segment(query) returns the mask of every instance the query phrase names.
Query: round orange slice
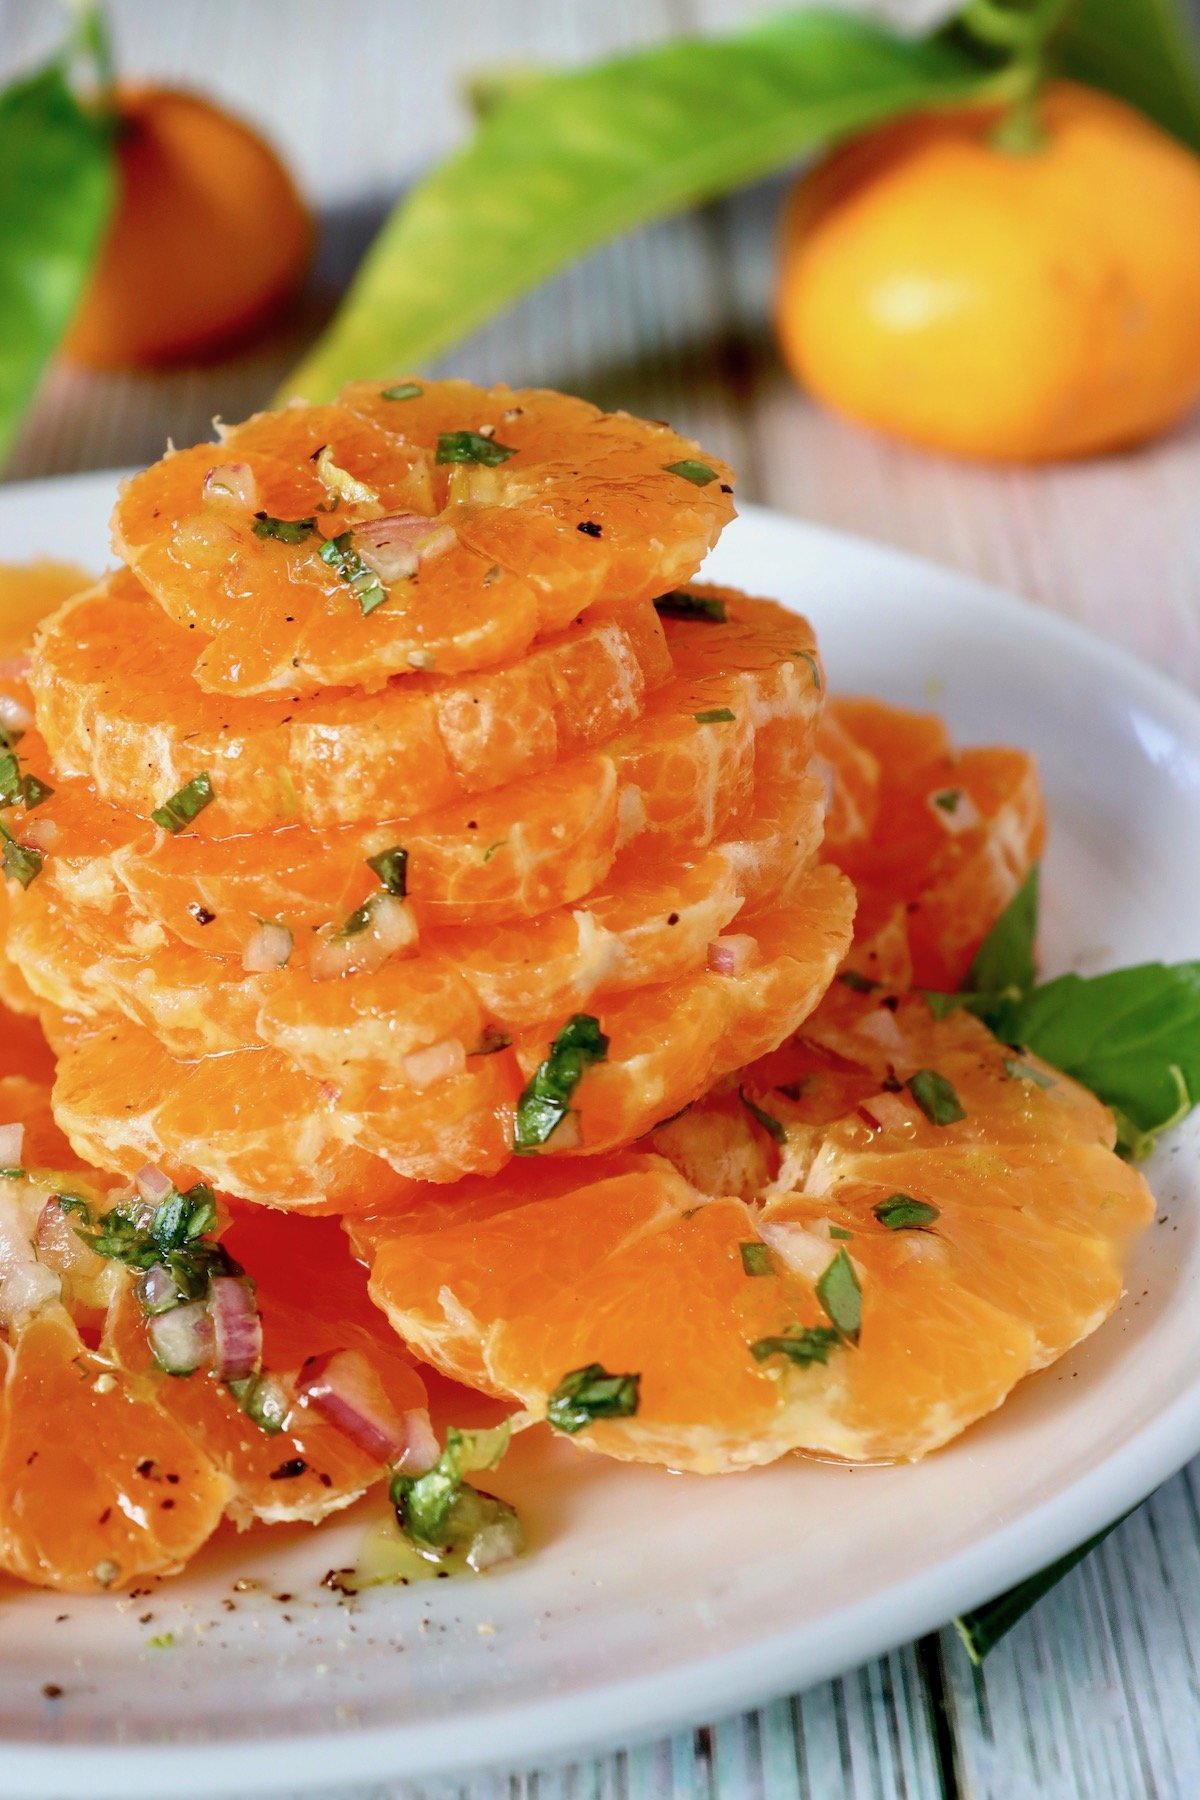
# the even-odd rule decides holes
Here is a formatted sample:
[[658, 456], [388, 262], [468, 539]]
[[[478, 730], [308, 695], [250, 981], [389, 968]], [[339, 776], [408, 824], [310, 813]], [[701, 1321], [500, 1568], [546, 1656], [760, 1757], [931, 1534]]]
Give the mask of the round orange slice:
[[[1011, 1073], [1012, 1055], [967, 1015], [934, 1021], [919, 997], [838, 991], [792, 1045], [742, 1077], [741, 1130], [768, 1143], [777, 1172], [748, 1198], [698, 1188], [663, 1157], [601, 1159], [581, 1165], [578, 1189], [524, 1190], [519, 1173], [440, 1191], [427, 1213], [419, 1196], [364, 1223], [359, 1246], [372, 1256], [371, 1291], [402, 1337], [436, 1367], [552, 1419], [582, 1446], [618, 1457], [713, 1473], [762, 1464], [796, 1449], [860, 1462], [917, 1458], [942, 1445], [1001, 1403], [1017, 1382], [1093, 1331], [1119, 1301], [1127, 1246], [1154, 1214], [1145, 1180], [1112, 1153], [1112, 1118], [1066, 1079], [1028, 1060]], [[925, 1067], [951, 1085], [963, 1118], [934, 1122], [907, 1087]]]
[[127, 483], [114, 515], [114, 547], [171, 615], [212, 639], [199, 645], [193, 672], [203, 688], [241, 696], [345, 686], [381, 687], [389, 677], [416, 669], [454, 674], [517, 657], [538, 635], [559, 630], [599, 599], [638, 603], [691, 577], [732, 512], [730, 471], [669, 430], [548, 392], [417, 381], [351, 388], [331, 407], [287, 407], [223, 432], [222, 442], [174, 453]]
[[558, 760], [616, 735], [639, 719], [647, 693], [667, 679], [672, 669], [658, 616], [649, 605], [625, 608], [619, 616], [586, 620], [532, 647], [521, 660], [460, 680], [419, 674], [394, 681], [377, 693], [336, 692], [239, 700], [204, 693], [188, 675], [192, 635], [161, 613], [130, 572], [122, 569], [60, 610], [40, 634], [30, 673], [42, 732], [59, 773], [87, 778], [103, 800], [145, 818], [201, 771], [210, 773], [217, 799], [194, 820], [200, 836], [225, 836], [300, 822], [318, 828], [421, 813], [548, 769]]

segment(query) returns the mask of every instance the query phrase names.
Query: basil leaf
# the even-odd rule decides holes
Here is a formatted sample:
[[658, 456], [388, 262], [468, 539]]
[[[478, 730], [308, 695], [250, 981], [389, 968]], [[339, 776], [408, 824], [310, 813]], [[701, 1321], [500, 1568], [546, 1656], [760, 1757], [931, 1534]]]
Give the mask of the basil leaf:
[[874, 1218], [891, 1230], [922, 1229], [934, 1223], [940, 1216], [940, 1208], [902, 1193], [897, 1193], [873, 1207]]
[[377, 573], [353, 547], [352, 532], [348, 530], [324, 542], [319, 553], [321, 559], [348, 583], [359, 603], [363, 616], [367, 617], [388, 599], [388, 590]]
[[751, 1277], [768, 1276], [774, 1274], [774, 1265], [769, 1246], [759, 1241], [739, 1243], [739, 1250], [744, 1273]]
[[0, 871], [6, 879], [15, 879], [23, 889], [27, 889], [40, 873], [44, 863], [44, 855], [39, 849], [19, 843], [4, 826], [0, 824]]
[[768, 1132], [775, 1142], [782, 1146], [787, 1144], [787, 1131], [779, 1120], [758, 1106], [747, 1094], [744, 1088], [739, 1086], [738, 1092], [743, 1105], [760, 1126]]
[[1186, 7], [1171, 0], [1080, 0], [1070, 11], [1055, 45], [1056, 58], [1065, 73], [1122, 97], [1194, 149], [1200, 152], [1200, 69], [1196, 39]]
[[920, 1109], [935, 1126], [944, 1127], [965, 1119], [967, 1115], [952, 1084], [937, 1071], [925, 1068], [917, 1071], [906, 1084]]
[[673, 473], [692, 484], [701, 487], [711, 484], [717, 479], [716, 472], [707, 464], [697, 459], [686, 458], [663, 466], [665, 472]]
[[491, 467], [498, 466], [517, 453], [515, 449], [479, 433], [467, 430], [439, 434], [435, 461], [439, 464], [478, 464]]
[[424, 391], [423, 387], [415, 382], [406, 382], [384, 388], [380, 394], [383, 399], [394, 401], [402, 401], [411, 399], [421, 396]]
[[280, 519], [260, 511], [255, 513], [254, 535], [293, 545], [298, 544], [315, 534], [316, 528], [315, 516], [290, 520]]
[[846, 1250], [841, 1248], [816, 1283], [815, 1290], [818, 1299], [833, 1325], [844, 1338], [855, 1345], [859, 1340], [862, 1321], [862, 1294], [856, 1273]]
[[972, 1663], [977, 1667], [1002, 1638], [1051, 1590], [1117, 1528], [1131, 1514], [1127, 1513], [1047, 1568], [1019, 1583], [1002, 1595], [956, 1618], [954, 1622]]
[[0, 460], [4, 457], [36, 383], [76, 309], [111, 210], [115, 189], [112, 143], [106, 126], [82, 108], [70, 89], [62, 67], [55, 65], [13, 84], [0, 97]]
[[553, 1040], [547, 1057], [539, 1066], [521, 1094], [517, 1107], [514, 1146], [519, 1153], [529, 1151], [546, 1142], [567, 1115], [570, 1101], [587, 1067], [606, 1058], [609, 1043], [596, 1018], [586, 1014], [575, 1014]]
[[762, 1362], [775, 1355], [782, 1356], [800, 1367], [827, 1364], [830, 1352], [844, 1341], [839, 1331], [827, 1326], [805, 1327], [795, 1327], [781, 1335], [765, 1337], [750, 1344], [749, 1349], [756, 1360]]
[[1013, 990], [1022, 994], [1033, 986], [1036, 977], [1035, 951], [1040, 895], [1039, 867], [1035, 863], [1013, 897], [989, 931], [973, 961], [963, 986], [966, 991], [998, 996]]
[[867, 21], [828, 12], [794, 9], [729, 35], [656, 45], [586, 69], [553, 74], [510, 91], [478, 128], [472, 141], [408, 193], [378, 237], [334, 323], [280, 392], [326, 401], [350, 378], [384, 379], [422, 365], [561, 267], [625, 230], [729, 192], [784, 167], [818, 144], [919, 108], [970, 96], [994, 78], [973, 55], [949, 42], [904, 40]]
[[506, 1451], [512, 1431], [508, 1420], [489, 1430], [463, 1431], [450, 1427], [439, 1461], [424, 1475], [413, 1477], [396, 1472], [391, 1480], [389, 1495], [401, 1529], [418, 1544], [441, 1550], [469, 1543], [485, 1525], [516, 1520], [512, 1509], [497, 1497], [477, 1492], [464, 1478], [469, 1471], [497, 1466]]
[[176, 835], [189, 824], [216, 798], [209, 773], [201, 772], [161, 806], [152, 811], [151, 818], [161, 829]]
[[611, 1374], [598, 1363], [593, 1363], [566, 1374], [548, 1397], [547, 1420], [553, 1428], [567, 1435], [574, 1435], [598, 1419], [631, 1417], [637, 1413], [640, 1396], [640, 1374]]
[[391, 895], [404, 898], [407, 892], [407, 873], [408, 851], [400, 846], [395, 846], [366, 859], [368, 867], [378, 875], [386, 891]]
[[734, 713], [729, 707], [721, 707], [699, 712], [693, 715], [695, 722], [705, 724], [724, 722], [732, 722], [736, 719]]
[[939, 790], [930, 796], [935, 807], [951, 816], [955, 814], [962, 798], [962, 790], [957, 788]]
[[660, 596], [654, 600], [653, 605], [660, 616], [680, 620], [717, 622], [722, 623], [727, 622], [727, 607], [724, 601], [712, 597], [692, 595], [684, 591], [676, 590]]
[[868, 977], [853, 969], [848, 969], [839, 973], [837, 980], [852, 991], [861, 994], [871, 993], [879, 989], [882, 984], [873, 978]]

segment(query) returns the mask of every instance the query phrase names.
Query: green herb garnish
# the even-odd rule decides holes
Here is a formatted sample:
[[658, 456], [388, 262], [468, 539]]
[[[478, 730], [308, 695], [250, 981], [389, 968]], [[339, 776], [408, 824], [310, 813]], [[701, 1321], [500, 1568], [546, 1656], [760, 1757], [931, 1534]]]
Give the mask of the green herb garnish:
[[366, 859], [368, 865], [379, 877], [387, 893], [403, 899], [407, 894], [407, 871], [408, 851], [400, 846], [395, 846]]
[[359, 603], [363, 617], [368, 616], [388, 599], [388, 591], [377, 573], [353, 547], [353, 532], [345, 531], [324, 542], [319, 553], [321, 559], [347, 582]]
[[1006, 1057], [1002, 1063], [1007, 1077], [1018, 1080], [1045, 1090], [1052, 1089], [1056, 1084], [1051, 1076], [1035, 1068], [1022, 1059]]
[[32, 810], [54, 794], [54, 789], [33, 774], [21, 774], [19, 760], [15, 754], [10, 751], [0, 756], [0, 806], [23, 805], [26, 810]]
[[241, 1270], [221, 1245], [206, 1236], [217, 1224], [217, 1207], [212, 1189], [202, 1182], [183, 1192], [173, 1189], [150, 1214], [122, 1204], [95, 1218], [79, 1195], [61, 1194], [54, 1196], [60, 1208], [81, 1218], [76, 1234], [98, 1255], [145, 1274], [157, 1266], [165, 1267], [176, 1281], [177, 1303], [204, 1297], [212, 1275], [241, 1274]]
[[829, 1225], [829, 1235], [832, 1240], [837, 1240], [852, 1241], [854, 1234], [852, 1231], [836, 1225]]
[[471, 463], [491, 467], [497, 466], [517, 453], [516, 449], [505, 445], [493, 438], [468, 430], [462, 430], [439, 434], [435, 461], [439, 464], [462, 464]]
[[838, 1331], [828, 1326], [804, 1327], [796, 1326], [781, 1335], [765, 1337], [750, 1344], [749, 1349], [756, 1360], [762, 1362], [775, 1355], [779, 1355], [802, 1367], [827, 1364], [830, 1352], [841, 1343], [842, 1339]]
[[408, 400], [421, 396], [424, 391], [423, 387], [415, 382], [405, 382], [381, 390], [381, 397], [387, 400], [396, 401]]
[[923, 1229], [933, 1224], [940, 1216], [940, 1208], [902, 1193], [896, 1193], [873, 1208], [874, 1217], [890, 1230]]
[[606, 1057], [610, 1040], [600, 1029], [598, 1020], [592, 1015], [580, 1013], [572, 1016], [553, 1040], [547, 1057], [539, 1066], [521, 1094], [517, 1107], [514, 1146], [518, 1153], [529, 1151], [546, 1142], [567, 1115], [570, 1102], [586, 1069]]
[[848, 969], [839, 973], [837, 980], [853, 991], [861, 994], [865, 994], [876, 991], [881, 987], [881, 983], [852, 969]]
[[257, 536], [276, 540], [291, 545], [299, 544], [315, 533], [316, 527], [315, 516], [289, 520], [277, 518], [260, 511], [255, 513], [254, 531]]
[[153, 821], [163, 829], [173, 834], [180, 832], [189, 824], [216, 798], [210, 776], [207, 772], [201, 772], [151, 814]]
[[267, 1372], [260, 1373], [227, 1384], [243, 1413], [267, 1435], [278, 1435], [285, 1427], [291, 1408], [290, 1397], [279, 1381]]
[[738, 1086], [739, 1097], [743, 1105], [760, 1126], [767, 1131], [777, 1144], [784, 1146], [788, 1142], [786, 1129], [780, 1121], [755, 1103], [747, 1094], [744, 1087]]
[[736, 719], [734, 712], [726, 706], [696, 713], [693, 717], [695, 722], [703, 724], [722, 722], [732, 722]]
[[568, 1435], [573, 1435], [599, 1419], [633, 1417], [638, 1410], [640, 1374], [610, 1374], [599, 1363], [593, 1363], [566, 1374], [548, 1397], [547, 1420], [553, 1428]]
[[717, 480], [716, 472], [707, 464], [697, 459], [686, 458], [664, 466], [665, 472], [673, 473], [697, 486], [705, 486]]
[[950, 815], [955, 814], [962, 799], [962, 790], [957, 788], [950, 788], [933, 793], [931, 797], [933, 804], [940, 810]]
[[817, 657], [814, 652], [806, 649], [797, 648], [792, 652], [807, 664], [811, 671], [814, 687], [820, 693], [823, 687], [821, 668]]
[[857, 1344], [861, 1332], [862, 1314], [862, 1295], [858, 1279], [848, 1254], [844, 1248], [839, 1250], [816, 1283], [815, 1290], [818, 1300], [837, 1331], [851, 1343]]
[[925, 1068], [916, 1072], [906, 1083], [916, 1103], [929, 1121], [940, 1128], [965, 1119], [967, 1115], [952, 1084], [936, 1070]]
[[0, 842], [2, 849], [0, 856], [0, 868], [5, 878], [15, 880], [26, 890], [40, 873], [44, 863], [44, 855], [39, 849], [19, 843], [6, 828], [0, 823]]
[[725, 601], [711, 597], [694, 595], [682, 590], [675, 590], [662, 595], [654, 600], [653, 605], [660, 616], [681, 620], [701, 621], [727, 623], [727, 606]]
[[769, 1247], [761, 1241], [739, 1243], [739, 1250], [745, 1275], [754, 1277], [771, 1275], [775, 1272], [773, 1261]]
[[0, 1179], [11, 1180], [23, 1180], [26, 1175], [25, 1169], [21, 1167], [9, 1167], [5, 1168], [0, 1168]]
[[512, 1509], [495, 1497], [479, 1493], [464, 1478], [467, 1473], [497, 1467], [508, 1447], [512, 1431], [508, 1420], [491, 1430], [463, 1431], [450, 1427], [439, 1461], [424, 1474], [416, 1477], [395, 1473], [388, 1492], [401, 1528], [416, 1544], [442, 1550], [469, 1542], [485, 1524], [515, 1519]]

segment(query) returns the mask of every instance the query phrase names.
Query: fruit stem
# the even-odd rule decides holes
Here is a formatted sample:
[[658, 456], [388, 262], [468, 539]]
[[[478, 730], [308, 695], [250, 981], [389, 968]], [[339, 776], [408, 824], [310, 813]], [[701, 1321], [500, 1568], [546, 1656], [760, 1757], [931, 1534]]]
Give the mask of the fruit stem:
[[1026, 154], [1042, 148], [1047, 136], [1039, 102], [1048, 72], [1048, 49], [1055, 34], [1060, 29], [1074, 0], [969, 0], [960, 17], [961, 25], [982, 44], [1008, 53], [1009, 61], [999, 80], [1008, 106], [991, 133], [991, 143], [1009, 153]]
[[102, 6], [95, 0], [71, 0], [73, 21], [66, 54], [72, 64], [82, 65], [93, 89], [87, 100], [89, 109], [102, 122], [114, 124], [117, 116], [116, 99], [116, 70], [111, 32]]

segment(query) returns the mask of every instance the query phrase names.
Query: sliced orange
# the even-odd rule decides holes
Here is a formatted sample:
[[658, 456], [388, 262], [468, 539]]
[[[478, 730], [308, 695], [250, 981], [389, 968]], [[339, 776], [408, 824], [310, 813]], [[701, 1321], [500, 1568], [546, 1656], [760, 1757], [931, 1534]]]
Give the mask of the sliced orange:
[[951, 990], [960, 986], [986, 933], [1042, 851], [1045, 838], [1045, 806], [1035, 760], [1025, 752], [1002, 747], [953, 749], [942, 721], [868, 699], [832, 698], [820, 730], [819, 752], [831, 772], [830, 828], [824, 854], [854, 880], [861, 899], [852, 963], [865, 974], [887, 981]]
[[[730, 471], [666, 428], [599, 411], [585, 402], [537, 390], [477, 389], [464, 382], [413, 382], [351, 388], [335, 405], [263, 414], [223, 434], [223, 442], [171, 454], [127, 484], [114, 515], [114, 547], [172, 616], [212, 638], [199, 646], [193, 669], [203, 688], [243, 696], [351, 685], [375, 688], [415, 668], [451, 675], [518, 656], [538, 635], [558, 631], [596, 600], [643, 601], [691, 576], [732, 514]], [[322, 545], [373, 520], [399, 514], [429, 517], [431, 538], [417, 576], [375, 586], [366, 616], [357, 591], [321, 554]], [[309, 522], [280, 535], [270, 520]], [[316, 461], [324, 449], [339, 474], [332, 477]]]
[[[1093, 1331], [1120, 1298], [1122, 1256], [1154, 1211], [1144, 1179], [1112, 1153], [1113, 1121], [1092, 1098], [1035, 1062], [1019, 1061], [967, 1015], [935, 1021], [919, 997], [838, 990], [792, 1044], [740, 1078], [758, 1113], [720, 1101], [725, 1133], [766, 1144], [760, 1187], [748, 1197], [711, 1191], [733, 1159], [689, 1170], [709, 1176], [702, 1191], [661, 1156], [602, 1158], [579, 1165], [579, 1188], [522, 1189], [520, 1172], [441, 1191], [426, 1212], [417, 1198], [363, 1221], [358, 1242], [372, 1258], [372, 1292], [401, 1335], [425, 1358], [457, 1378], [563, 1419], [562, 1378], [595, 1365], [614, 1376], [636, 1376], [636, 1412], [581, 1421], [576, 1442], [614, 1456], [713, 1473], [770, 1461], [793, 1449], [865, 1462], [921, 1457], [1001, 1403], [1017, 1381]], [[924, 1067], [950, 1081], [965, 1118], [935, 1125], [905, 1086]], [[705, 1100], [676, 1129], [705, 1118]], [[785, 1136], [780, 1148], [759, 1115]]]
[[640, 717], [646, 694], [670, 676], [671, 666], [658, 616], [649, 605], [625, 608], [618, 617], [588, 619], [531, 648], [522, 659], [463, 681], [415, 673], [371, 695], [347, 691], [232, 701], [202, 692], [187, 674], [192, 636], [160, 612], [128, 570], [120, 570], [61, 610], [40, 634], [30, 673], [41, 724], [59, 774], [86, 777], [104, 800], [145, 818], [200, 771], [210, 772], [218, 798], [194, 821], [197, 834], [217, 837], [299, 823], [320, 827], [415, 815], [548, 769], [561, 758], [616, 735]]

